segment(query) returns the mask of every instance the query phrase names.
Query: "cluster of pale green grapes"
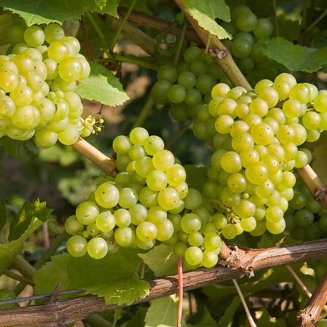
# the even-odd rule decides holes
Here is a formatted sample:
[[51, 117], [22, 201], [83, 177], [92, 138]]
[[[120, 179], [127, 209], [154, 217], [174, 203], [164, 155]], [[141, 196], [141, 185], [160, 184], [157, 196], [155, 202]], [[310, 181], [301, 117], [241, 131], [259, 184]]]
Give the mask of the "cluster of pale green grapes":
[[65, 223], [65, 229], [71, 236], [67, 243], [68, 252], [73, 256], [79, 257], [88, 253], [92, 258], [101, 259], [108, 253], [116, 251], [120, 247], [135, 247], [145, 250], [150, 250], [157, 242], [163, 242], [174, 246], [176, 254], [185, 258], [187, 264], [193, 267], [201, 265], [211, 267], [217, 263], [221, 245], [221, 241], [212, 222], [209, 225], [210, 215], [209, 210], [204, 205], [200, 192], [187, 186], [186, 179], [186, 173], [183, 167], [175, 161], [174, 155], [169, 151], [164, 149], [164, 142], [160, 137], [148, 134], [146, 129], [139, 127], [131, 131], [129, 137], [121, 135], [115, 138], [113, 142], [113, 149], [117, 154], [117, 168], [119, 172], [114, 178], [102, 182], [87, 200], [78, 205], [75, 215], [68, 218]]
[[7, 136], [13, 139], [24, 141], [30, 139], [35, 135], [35, 143], [43, 149], [53, 145], [59, 140], [62, 144], [70, 145], [76, 142], [81, 134], [85, 137], [92, 132], [92, 126], [81, 121], [81, 116], [83, 109], [80, 97], [74, 92], [77, 86], [77, 82], [89, 77], [90, 67], [84, 56], [79, 54], [80, 48], [79, 42], [75, 37], [65, 36], [63, 28], [59, 25], [54, 23], [48, 25], [43, 29], [39, 26], [35, 25], [25, 28], [19, 25], [12, 26], [8, 32], [8, 38], [11, 44], [9, 50], [10, 54], [0, 56], [0, 136]]
[[318, 239], [322, 237], [327, 237], [327, 212], [321, 205], [312, 198], [308, 189], [299, 177], [294, 188], [294, 197], [289, 203], [289, 207], [285, 214], [286, 225], [286, 229], [289, 233], [291, 237], [297, 240], [311, 240]]
[[213, 86], [219, 81], [225, 81], [227, 79], [222, 71], [213, 60], [204, 50], [195, 46], [191, 46], [184, 51], [184, 61], [180, 62], [177, 67], [170, 65], [165, 65], [160, 67], [157, 74], [157, 81], [154, 85], [151, 92], [154, 102], [159, 105], [169, 104], [171, 106], [170, 111], [172, 117], [178, 121], [183, 121], [191, 118], [195, 118], [201, 104], [210, 102], [210, 93]]
[[315, 86], [307, 83], [298, 83], [294, 77], [286, 72], [277, 76], [274, 82], [267, 80], [262, 80], [257, 83], [253, 91], [247, 92], [243, 87], [236, 87], [232, 89], [224, 83], [217, 84], [212, 90], [212, 99], [209, 104], [202, 107], [193, 128], [194, 134], [201, 139], [206, 140], [215, 150], [211, 158], [211, 165], [208, 171], [208, 181], [204, 186], [204, 194], [218, 203], [221, 212], [225, 214], [229, 223], [228, 228], [222, 229], [222, 234], [225, 238], [230, 239], [245, 231], [257, 236], [262, 235], [266, 229], [273, 234], [278, 234], [283, 232], [286, 226], [284, 214], [294, 196], [294, 187], [296, 179], [292, 168], [303, 168], [311, 159], [311, 152], [304, 148], [298, 148], [306, 142], [314, 142], [319, 138], [321, 131], [327, 130], [327, 90], [318, 91]]
[[270, 38], [273, 31], [273, 25], [269, 18], [257, 18], [248, 6], [242, 5], [241, 6], [235, 7], [231, 13], [232, 19], [230, 23], [222, 23], [222, 26], [233, 36], [233, 40], [225, 40], [224, 43], [227, 48], [229, 48], [237, 63], [241, 70], [246, 74], [250, 72], [256, 71], [256, 73], [263, 71], [266, 72], [271, 66], [268, 58], [264, 55], [263, 51]]

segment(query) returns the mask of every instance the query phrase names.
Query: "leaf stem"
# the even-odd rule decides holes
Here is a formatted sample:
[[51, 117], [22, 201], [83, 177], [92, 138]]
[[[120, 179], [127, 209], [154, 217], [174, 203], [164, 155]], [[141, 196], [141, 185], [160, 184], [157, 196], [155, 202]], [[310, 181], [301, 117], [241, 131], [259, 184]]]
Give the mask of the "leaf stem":
[[98, 25], [94, 19], [92, 15], [89, 11], [86, 11], [86, 14], [88, 18], [93, 26], [101, 41], [102, 45], [104, 49], [107, 48], [107, 42], [105, 36], [102, 32]]
[[136, 3], [136, 0], [132, 0], [132, 2], [130, 5], [128, 10], [126, 14], [120, 22], [120, 24], [118, 28], [117, 29], [111, 44], [109, 48], [110, 52], [112, 52], [114, 47], [117, 42], [121, 32], [126, 22]]
[[124, 62], [128, 63], [135, 64], [141, 67], [154, 70], [158, 70], [158, 65], [157, 65], [153, 63], [149, 62], [148, 57], [139, 57], [132, 55], [111, 54], [110, 54], [110, 56], [114, 62], [118, 61], [120, 62]]
[[17, 255], [13, 263], [13, 267], [19, 271], [24, 276], [28, 279], [31, 280], [33, 279], [33, 275], [35, 271], [36, 271], [34, 267], [20, 255]]
[[183, 288], [184, 290], [183, 283], [183, 261], [182, 257], [178, 257], [178, 302], [177, 321], [177, 327], [180, 327], [181, 325], [182, 318], [183, 302]]
[[295, 280], [299, 285], [307, 296], [309, 299], [312, 295], [312, 294], [301, 279], [295, 271], [290, 265], [285, 265], [285, 267], [293, 277]]
[[33, 283], [30, 279], [16, 273], [8, 269], [4, 271], [4, 274], [14, 280], [24, 283], [24, 284], [33, 285]]
[[186, 21], [183, 25], [182, 31], [178, 44], [177, 49], [174, 56], [174, 57], [173, 63], [176, 67], [179, 61], [180, 57], [184, 42], [187, 28], [187, 23]]
[[247, 318], [249, 323], [251, 327], [257, 327], [256, 324], [253, 319], [249, 310], [246, 302], [243, 295], [238, 283], [235, 279], [232, 279], [232, 281], [234, 285], [241, 300], [243, 306], [246, 313]]
[[149, 95], [142, 109], [135, 122], [134, 123], [132, 128], [139, 127], [137, 126], [142, 126], [144, 122], [145, 121], [154, 105], [151, 95]]

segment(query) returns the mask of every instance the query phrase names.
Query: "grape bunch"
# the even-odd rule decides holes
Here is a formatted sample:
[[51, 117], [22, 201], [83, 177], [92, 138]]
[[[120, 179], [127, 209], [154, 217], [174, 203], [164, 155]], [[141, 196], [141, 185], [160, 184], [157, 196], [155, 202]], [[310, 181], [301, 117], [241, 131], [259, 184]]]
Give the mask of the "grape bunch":
[[[222, 22], [222, 26], [233, 36], [233, 40], [227, 40], [223, 41], [224, 45], [229, 49], [236, 60], [237, 64], [245, 75], [249, 75], [251, 83], [252, 82], [251, 78], [260, 78], [260, 76], [269, 76], [276, 71], [270, 72], [270, 70], [276, 68], [272, 60], [271, 62], [263, 52], [265, 47], [269, 41], [273, 31], [273, 26], [269, 18], [257, 18], [257, 17], [248, 6], [241, 5], [234, 8], [231, 14], [233, 20], [229, 23]], [[254, 72], [256, 74], [250, 74]]]
[[319, 137], [321, 132], [327, 129], [327, 92], [323, 90], [318, 92], [316, 86], [306, 83], [298, 83], [294, 77], [287, 73], [281, 73], [273, 82], [269, 80], [262, 80], [257, 83], [253, 91], [248, 92], [240, 86], [232, 89], [224, 83], [217, 84], [212, 90], [212, 99], [209, 104], [202, 107], [194, 124], [193, 131], [196, 136], [212, 145], [215, 150], [211, 157], [211, 164], [208, 170], [208, 180], [204, 186], [204, 194], [217, 203], [218, 211], [226, 216], [228, 224], [222, 229], [222, 234], [225, 238], [230, 239], [245, 231], [257, 236], [262, 235], [266, 229], [273, 234], [278, 234], [283, 232], [286, 226], [284, 215], [294, 195], [294, 186], [297, 179], [292, 171], [295, 168], [303, 168], [311, 159], [311, 154], [309, 150], [301, 147], [305, 142], [315, 142]]
[[172, 117], [178, 121], [183, 121], [195, 117], [201, 104], [210, 102], [210, 92], [213, 86], [219, 81], [227, 81], [227, 79], [222, 71], [213, 60], [204, 50], [195, 46], [191, 46], [184, 51], [184, 61], [180, 62], [177, 67], [168, 64], [160, 67], [157, 73], [157, 81], [154, 85], [151, 92], [152, 97], [155, 103], [159, 105], [169, 104], [171, 106], [170, 111]]
[[84, 56], [79, 54], [80, 48], [79, 41], [74, 37], [66, 36], [62, 27], [55, 23], [47, 25], [43, 30], [40, 26], [35, 25], [25, 28], [20, 25], [14, 25], [8, 32], [8, 38], [11, 45], [9, 49], [10, 54], [0, 56], [0, 136], [7, 136], [13, 139], [23, 141], [30, 139], [34, 136], [36, 145], [42, 148], [46, 148], [55, 144], [57, 140], [66, 145], [70, 145], [76, 142], [80, 135], [86, 136], [92, 132], [94, 122], [83, 124], [81, 117], [83, 109], [80, 97], [74, 92], [78, 82], [87, 78], [90, 72], [90, 67]]
[[304, 183], [303, 183], [299, 177], [297, 180], [294, 190], [294, 197], [289, 203], [289, 207], [285, 214], [286, 225], [286, 229], [290, 234], [291, 237], [297, 240], [311, 240], [318, 239], [322, 237], [327, 237], [327, 212], [320, 204], [313, 199]]
[[222, 242], [211, 220], [210, 205], [203, 200], [200, 192], [187, 186], [185, 168], [176, 162], [174, 155], [169, 151], [164, 149], [164, 142], [159, 136], [151, 135], [144, 128], [138, 127], [131, 131], [129, 137], [122, 135], [115, 138], [113, 142], [113, 149], [117, 155], [117, 169], [119, 173], [113, 178], [102, 182], [87, 200], [78, 205], [75, 215], [68, 217], [65, 223], [66, 230], [71, 236], [67, 243], [68, 252], [73, 256], [80, 257], [88, 253], [92, 258], [101, 259], [108, 253], [116, 252], [119, 247], [133, 247], [148, 250], [160, 242], [173, 245], [176, 255], [184, 257], [187, 264], [192, 267], [200, 266], [211, 267], [217, 263]]

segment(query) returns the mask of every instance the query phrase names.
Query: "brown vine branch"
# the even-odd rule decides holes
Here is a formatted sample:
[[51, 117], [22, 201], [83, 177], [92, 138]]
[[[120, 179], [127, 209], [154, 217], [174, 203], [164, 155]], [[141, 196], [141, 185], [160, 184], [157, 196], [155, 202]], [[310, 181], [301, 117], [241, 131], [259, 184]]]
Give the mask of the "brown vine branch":
[[[133, 10], [129, 16], [127, 21], [134, 23], [138, 25], [149, 27], [153, 29], [161, 31], [167, 28], [170, 24], [170, 23], [162, 19], [148, 15], [138, 11]], [[186, 37], [190, 40], [200, 44], [202, 42], [198, 35], [195, 33], [193, 29], [188, 28], [186, 32]], [[182, 28], [178, 27], [173, 27], [170, 31], [170, 33], [176, 35], [180, 36], [182, 33]], [[119, 8], [119, 13], [123, 15], [126, 15], [127, 11], [127, 9], [123, 8]]]
[[81, 137], [76, 143], [71, 146], [94, 163], [108, 175], [114, 175], [115, 169], [115, 160], [106, 156], [100, 151], [85, 140]]
[[327, 187], [325, 186], [311, 167], [310, 165], [306, 165], [303, 169], [298, 169], [297, 171], [302, 179], [309, 189], [314, 199], [319, 203], [325, 208], [327, 209]]
[[299, 327], [311, 327], [315, 326], [318, 320], [320, 315], [324, 308], [327, 303], [327, 272], [321, 282], [316, 289], [313, 295], [310, 299], [305, 309], [301, 310], [298, 316]]
[[180, 8], [184, 13], [187, 19], [190, 23], [202, 41], [204, 45], [207, 45], [209, 38], [210, 37], [211, 49], [213, 50], [214, 56], [215, 61], [219, 64], [226, 74], [230, 79], [234, 85], [241, 86], [248, 90], [253, 89], [238, 67], [230, 54], [228, 50], [223, 44], [216, 36], [210, 34], [210, 33], [199, 26], [196, 20], [185, 11], [185, 7], [182, 0], [175, 0], [175, 2]]
[[[277, 248], [257, 249], [249, 249], [245, 250], [235, 247], [233, 251], [234, 262], [228, 263], [235, 268], [229, 268], [220, 266], [210, 269], [200, 269], [188, 272], [184, 274], [184, 289], [188, 290], [202, 287], [214, 283], [234, 279], [238, 279], [260, 270], [268, 268], [316, 258], [321, 258], [327, 256], [327, 239], [317, 241]], [[110, 305], [104, 303], [103, 299], [92, 296], [86, 296], [62, 301], [58, 301], [44, 305], [31, 306], [17, 309], [2, 310], [0, 314], [0, 327], [36, 327], [48, 327], [61, 326], [84, 318], [92, 314], [115, 309], [127, 305]], [[176, 293], [178, 286], [178, 275], [154, 279], [150, 281], [150, 294], [144, 298], [136, 300], [134, 304], [150, 301], [154, 299]]]

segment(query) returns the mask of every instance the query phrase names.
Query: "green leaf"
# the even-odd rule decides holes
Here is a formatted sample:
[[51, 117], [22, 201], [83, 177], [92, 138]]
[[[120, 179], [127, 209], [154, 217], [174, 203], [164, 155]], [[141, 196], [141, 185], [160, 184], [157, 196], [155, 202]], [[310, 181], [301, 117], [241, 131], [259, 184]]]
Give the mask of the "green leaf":
[[103, 9], [106, 5], [107, 4], [107, 0], [95, 0], [95, 2], [97, 6], [100, 10], [104, 10]]
[[185, 165], [184, 167], [186, 171], [187, 181], [188, 185], [190, 188], [194, 188], [202, 192], [203, 186], [204, 184], [207, 180], [207, 168], [202, 166], [190, 165]]
[[99, 8], [94, 0], [71, 0], [67, 1], [47, 0], [31, 0], [27, 1], [23, 0], [0, 0], [0, 6], [2, 6], [6, 9], [19, 15], [23, 18], [28, 26], [35, 24], [47, 24], [51, 22], [55, 22], [62, 23], [66, 20], [74, 21], [78, 21], [85, 11], [95, 11], [108, 14], [117, 17], [117, 12], [118, 0], [110, 0], [101, 10]]
[[122, 104], [129, 99], [127, 95], [123, 90], [121, 85], [118, 79], [108, 70], [104, 67], [96, 63], [91, 62], [91, 73], [89, 77], [78, 85], [76, 92], [83, 98], [90, 100], [94, 100], [109, 106], [116, 106]]
[[[3, 301], [11, 299], [15, 299], [17, 296], [12, 290], [6, 289], [0, 289], [0, 301]], [[7, 309], [17, 308], [20, 306], [16, 303], [11, 303], [13, 304], [8, 304], [0, 305], [0, 310]]]
[[[162, 244], [155, 247], [149, 251], [143, 254], [138, 254], [138, 256], [142, 258], [145, 264], [154, 272], [155, 276], [164, 276], [178, 273], [177, 272], [177, 265], [178, 257], [173, 253], [173, 247]], [[160, 258], [160, 260], [157, 259]]]
[[204, 310], [203, 315], [200, 321], [199, 320], [196, 324], [192, 324], [192, 327], [216, 327], [217, 325], [216, 321], [213, 318], [210, 314], [209, 310], [205, 307], [204, 306]]
[[217, 327], [228, 327], [232, 326], [234, 316], [241, 302], [241, 301], [238, 295], [234, 297], [231, 303], [228, 307], [223, 315], [219, 321]]
[[304, 71], [310, 73], [314, 72], [320, 69], [322, 66], [327, 64], [327, 47], [317, 49], [313, 48], [304, 47], [297, 45], [295, 45], [287, 40], [280, 37], [278, 37], [271, 40], [264, 51], [265, 55], [283, 65], [291, 71]]
[[229, 7], [225, 4], [224, 0], [218, 0], [214, 1], [210, 0], [204, 0], [200, 1], [196, 0], [184, 0], [184, 4], [187, 12], [197, 21], [200, 26], [212, 34], [217, 36], [220, 39], [230, 39], [231, 35], [221, 26], [215, 21], [216, 17], [229, 23], [230, 19], [230, 12]]
[[4, 270], [10, 267], [15, 257], [21, 252], [23, 245], [25, 241], [38, 227], [42, 225], [41, 221], [35, 218], [30, 222], [30, 223], [22, 235], [17, 239], [5, 244], [1, 244], [0, 247], [0, 275], [2, 274]]
[[35, 218], [37, 218], [42, 221], [46, 221], [50, 216], [53, 210], [46, 207], [46, 202], [42, 202], [41, 203], [39, 199], [33, 202], [25, 202], [22, 208], [18, 217], [11, 223], [10, 227], [9, 240], [13, 240], [18, 238], [19, 236], [23, 234], [26, 229], [31, 223]]
[[58, 283], [62, 284], [64, 289], [73, 288], [84, 289], [86, 293], [104, 297], [105, 303], [118, 304], [131, 304], [135, 299], [145, 297], [149, 292], [149, 284], [145, 281], [138, 279], [136, 273], [142, 262], [137, 256], [135, 252], [127, 249], [120, 249], [119, 253], [107, 255], [104, 259], [95, 260], [86, 255], [81, 258], [74, 258], [67, 254], [60, 255], [52, 258], [51, 262], [42, 267], [35, 275], [34, 281], [36, 285], [36, 289], [38, 293], [51, 292]]
[[261, 316], [257, 321], [256, 323], [258, 327], [286, 327], [287, 325], [285, 321], [285, 319], [279, 319], [271, 318], [267, 310], [263, 309], [262, 308], [262, 312], [263, 312]]
[[165, 297], [152, 301], [150, 306], [145, 317], [145, 327], [176, 327], [177, 308], [178, 310], [177, 301], [174, 296], [168, 296], [170, 297]]
[[72, 288], [67, 268], [71, 260], [71, 256], [66, 253], [54, 256], [53, 256], [49, 262], [48, 262], [35, 272], [33, 276], [33, 280], [35, 284], [35, 294], [41, 294], [53, 291], [58, 284], [62, 285], [61, 286], [61, 290]]

